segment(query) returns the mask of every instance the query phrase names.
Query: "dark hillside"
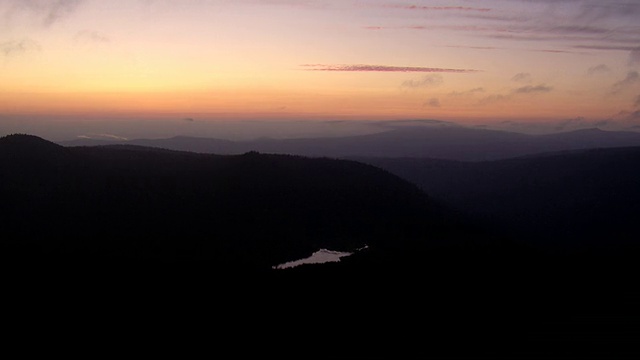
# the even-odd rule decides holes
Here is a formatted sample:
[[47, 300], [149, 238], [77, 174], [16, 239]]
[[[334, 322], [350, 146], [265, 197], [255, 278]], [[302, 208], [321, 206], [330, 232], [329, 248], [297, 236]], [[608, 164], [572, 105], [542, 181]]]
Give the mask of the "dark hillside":
[[627, 148], [597, 149], [552, 153], [497, 161], [472, 163], [425, 159], [360, 159], [365, 162], [379, 166], [416, 184], [432, 196], [480, 221], [508, 232], [514, 237], [535, 244], [555, 248], [591, 247], [597, 251], [614, 250], [618, 246], [636, 247], [640, 234], [636, 219], [640, 206], [640, 147]]
[[427, 240], [442, 227], [443, 215], [440, 209], [413, 185], [374, 167], [356, 162], [251, 153], [235, 156], [215, 156], [130, 146], [88, 147], [65, 148], [29, 136], [10, 136], [0, 140], [2, 151], [0, 186], [5, 242], [28, 244], [48, 250], [76, 254], [152, 259], [165, 261], [192, 260], [211, 265], [268, 268], [281, 262], [299, 258], [326, 247], [338, 250], [350, 250], [361, 247]]
[[[461, 359], [484, 354], [481, 358], [630, 358], [639, 356], [635, 347], [638, 337], [640, 291], [633, 284], [639, 271], [640, 239], [637, 217], [640, 208], [640, 148], [614, 148], [573, 151], [478, 163], [413, 158], [393, 159], [362, 158], [358, 160], [378, 166], [417, 184], [432, 197], [454, 208], [468, 219], [525, 247], [496, 247], [502, 251], [469, 250], [465, 251], [447, 250], [423, 257], [424, 263], [420, 270], [409, 271], [426, 275], [414, 284], [439, 294], [435, 296], [414, 293], [412, 286], [395, 288], [402, 299], [414, 299], [419, 305], [406, 305], [407, 317], [423, 319], [433, 327], [424, 327], [432, 347], [461, 350]], [[449, 322], [453, 319], [464, 319], [462, 329]], [[382, 257], [362, 259], [355, 256], [345, 261], [371, 261]], [[473, 349], [468, 352], [459, 349], [460, 340]], [[445, 309], [449, 315], [436, 316], [433, 309]], [[442, 335], [448, 331], [459, 336]], [[403, 268], [395, 263], [390, 268]]]

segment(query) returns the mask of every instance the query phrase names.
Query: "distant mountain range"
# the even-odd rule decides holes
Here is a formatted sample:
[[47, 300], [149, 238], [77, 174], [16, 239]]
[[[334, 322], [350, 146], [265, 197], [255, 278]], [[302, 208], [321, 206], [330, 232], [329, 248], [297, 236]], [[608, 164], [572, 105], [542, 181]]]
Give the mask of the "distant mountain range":
[[219, 139], [184, 137], [176, 137], [165, 139], [139, 139], [117, 142], [87, 139], [78, 139], [59, 143], [65, 146], [91, 146], [117, 143], [203, 153], [224, 154], [241, 154], [251, 151], [266, 153], [339, 158], [360, 156], [393, 158], [400, 157], [412, 157], [472, 161], [482, 161], [503, 159], [530, 154], [568, 150], [633, 146], [640, 146], [640, 133], [632, 132], [616, 132], [590, 129], [544, 135], [530, 135], [504, 131], [470, 128], [459, 126], [432, 127], [403, 127], [379, 133], [364, 135], [341, 137], [294, 139], [260, 139], [248, 141], [234, 141]]

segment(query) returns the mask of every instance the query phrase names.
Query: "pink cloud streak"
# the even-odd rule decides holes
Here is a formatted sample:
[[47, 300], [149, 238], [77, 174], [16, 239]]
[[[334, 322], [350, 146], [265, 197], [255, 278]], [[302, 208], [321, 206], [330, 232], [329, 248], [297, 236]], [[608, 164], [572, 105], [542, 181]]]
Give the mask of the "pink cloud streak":
[[480, 70], [470, 69], [456, 69], [442, 68], [420, 67], [388, 66], [390, 65], [376, 65], [356, 64], [352, 65], [336, 64], [302, 64], [301, 67], [308, 71], [320, 71], [343, 72], [410, 72], [433, 73], [471, 73], [480, 72]]
[[488, 12], [493, 9], [487, 8], [466, 7], [462, 6], [432, 6], [410, 5], [390, 4], [383, 7], [390, 8], [410, 10], [436, 11], [467, 11], [484, 12]]

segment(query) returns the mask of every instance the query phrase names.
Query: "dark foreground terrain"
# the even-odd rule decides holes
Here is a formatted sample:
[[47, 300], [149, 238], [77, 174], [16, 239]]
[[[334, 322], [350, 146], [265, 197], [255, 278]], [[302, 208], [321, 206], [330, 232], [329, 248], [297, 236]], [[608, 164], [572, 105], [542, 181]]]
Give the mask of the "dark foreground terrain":
[[[40, 330], [56, 335], [63, 326], [78, 329], [67, 342], [92, 346], [93, 352], [110, 352], [132, 343], [146, 354], [175, 351], [183, 356], [197, 350], [207, 355], [309, 357], [421, 358], [616, 358], [637, 356], [639, 290], [635, 287], [639, 253], [633, 240], [615, 241], [616, 247], [578, 247], [554, 251], [534, 245], [496, 227], [495, 223], [470, 218], [470, 213], [450, 205], [441, 197], [430, 197], [413, 184], [379, 168], [359, 162], [250, 153], [233, 156], [218, 156], [127, 146], [65, 148], [32, 136], [14, 135], [0, 139], [0, 179], [3, 283], [8, 313], [18, 318], [14, 332]], [[357, 252], [339, 262], [276, 271], [271, 266], [306, 256], [321, 248]], [[612, 225], [609, 239], [616, 240], [619, 232]]]

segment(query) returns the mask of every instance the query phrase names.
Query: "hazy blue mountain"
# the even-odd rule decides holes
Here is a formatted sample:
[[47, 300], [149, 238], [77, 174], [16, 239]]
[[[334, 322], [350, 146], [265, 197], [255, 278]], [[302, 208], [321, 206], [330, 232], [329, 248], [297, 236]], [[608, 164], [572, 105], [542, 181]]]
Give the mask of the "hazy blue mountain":
[[[592, 129], [545, 135], [529, 135], [511, 132], [454, 126], [402, 127], [380, 133], [342, 137], [293, 139], [260, 139], [248, 141], [239, 141], [186, 137], [177, 137], [166, 139], [137, 139], [124, 142], [133, 145], [150, 146], [175, 150], [222, 154], [240, 154], [251, 151], [279, 154], [289, 154], [316, 157], [335, 157], [339, 158], [356, 156], [377, 157], [420, 157], [472, 161], [494, 160], [552, 151], [629, 146], [640, 146], [640, 133], [630, 132], [615, 132]], [[106, 142], [83, 139], [60, 143], [66, 146], [95, 145], [104, 145]]]

